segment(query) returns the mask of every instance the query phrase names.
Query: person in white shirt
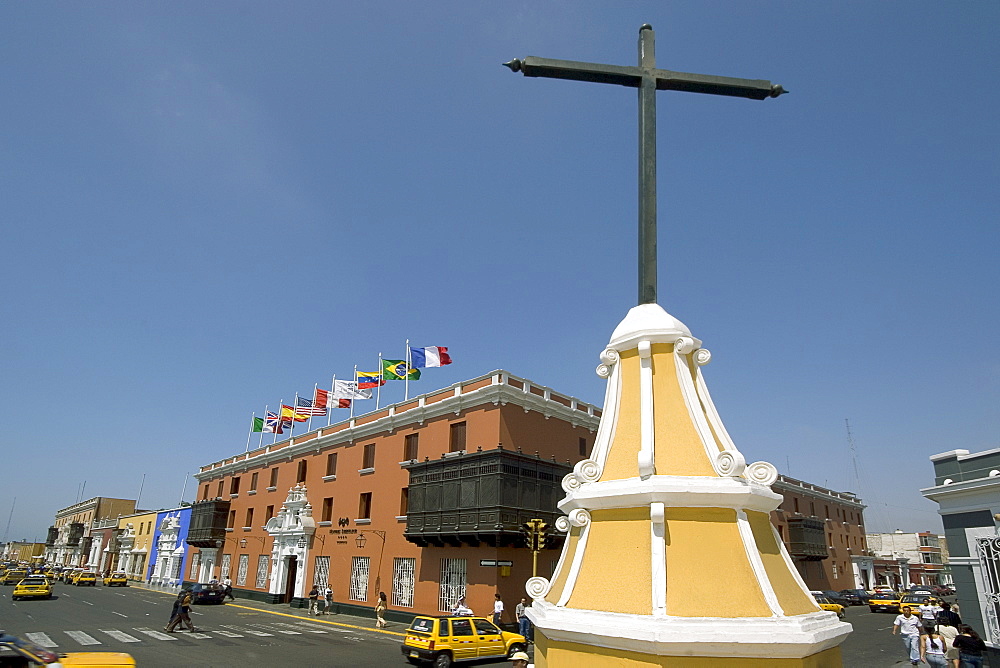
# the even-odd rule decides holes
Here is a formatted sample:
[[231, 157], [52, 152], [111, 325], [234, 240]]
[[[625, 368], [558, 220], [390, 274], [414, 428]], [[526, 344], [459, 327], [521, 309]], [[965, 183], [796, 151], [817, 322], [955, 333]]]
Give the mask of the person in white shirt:
[[918, 608], [920, 617], [924, 628], [924, 632], [927, 633], [935, 627], [937, 615], [942, 609], [937, 605], [934, 599], [924, 598], [921, 605]]
[[901, 634], [904, 646], [908, 653], [908, 657], [911, 665], [918, 665], [920, 661], [920, 639], [921, 623], [920, 618], [912, 614], [910, 606], [902, 606], [902, 613], [896, 617], [893, 626], [892, 635]]
[[500, 594], [495, 594], [494, 611], [493, 610], [492, 620], [495, 625], [499, 626], [502, 614], [504, 610], [504, 605], [501, 599]]

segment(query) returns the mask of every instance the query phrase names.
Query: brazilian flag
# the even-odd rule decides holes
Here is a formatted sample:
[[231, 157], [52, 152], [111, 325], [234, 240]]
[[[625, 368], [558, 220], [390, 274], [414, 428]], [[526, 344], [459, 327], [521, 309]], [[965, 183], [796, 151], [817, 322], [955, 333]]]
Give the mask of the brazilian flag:
[[418, 380], [420, 377], [420, 369], [407, 366], [406, 360], [395, 360], [383, 359], [382, 362], [383, 369], [382, 374], [382, 378], [386, 380], [403, 380], [408, 378], [410, 380]]

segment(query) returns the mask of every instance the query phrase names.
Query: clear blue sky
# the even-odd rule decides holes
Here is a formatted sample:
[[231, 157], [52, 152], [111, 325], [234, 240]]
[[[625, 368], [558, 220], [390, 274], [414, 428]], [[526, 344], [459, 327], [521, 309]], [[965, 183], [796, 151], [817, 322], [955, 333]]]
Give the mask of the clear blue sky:
[[[178, 502], [187, 473], [244, 449], [250, 415], [354, 368], [373, 369], [377, 355], [401, 356], [404, 344], [449, 346], [456, 363], [427, 373], [416, 389], [430, 390], [501, 368], [598, 404], [605, 386], [593, 371], [610, 333], [636, 300], [636, 95], [632, 89], [522, 77], [499, 64], [528, 55], [634, 65], [639, 25], [656, 28], [658, 66], [666, 69], [773, 80], [792, 94], [763, 102], [679, 93], [658, 94], [660, 304], [688, 325], [714, 354], [705, 375], [724, 421], [748, 461], [767, 459], [791, 476], [864, 496], [870, 529], [940, 530], [936, 507], [916, 491], [932, 483], [931, 453], [996, 448], [1000, 400], [997, 300], [998, 270], [1000, 4], [993, 2], [646, 2], [362, 3], [361, 2], [3, 3], [0, 8], [0, 206], [3, 235], [0, 400], [10, 415], [1, 436], [0, 528], [9, 539], [43, 538], [55, 511], [85, 496], [134, 497], [146, 473], [141, 506], [162, 508]], [[844, 418], [856, 436], [862, 484], [854, 483]]]

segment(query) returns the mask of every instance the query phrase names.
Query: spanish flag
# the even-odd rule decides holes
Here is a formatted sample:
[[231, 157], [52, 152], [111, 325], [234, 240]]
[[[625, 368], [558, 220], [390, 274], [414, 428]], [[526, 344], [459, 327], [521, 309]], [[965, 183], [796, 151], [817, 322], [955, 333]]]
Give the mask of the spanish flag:
[[297, 412], [292, 406], [282, 405], [281, 408], [281, 417], [285, 420], [290, 419], [299, 422], [305, 422], [309, 420], [309, 415]]

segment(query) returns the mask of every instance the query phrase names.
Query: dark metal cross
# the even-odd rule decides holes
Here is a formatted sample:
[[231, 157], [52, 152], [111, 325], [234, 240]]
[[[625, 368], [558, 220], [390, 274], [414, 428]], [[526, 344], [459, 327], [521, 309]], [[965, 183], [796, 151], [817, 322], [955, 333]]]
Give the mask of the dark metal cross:
[[770, 97], [777, 97], [786, 92], [782, 87], [765, 80], [754, 80], [677, 72], [655, 68], [654, 47], [654, 31], [648, 23], [640, 28], [638, 44], [639, 66], [632, 67], [530, 57], [512, 60], [504, 65], [529, 77], [541, 77], [615, 84], [639, 89], [639, 234], [638, 300], [640, 304], [656, 303], [656, 165], [655, 90], [674, 90], [763, 100]]

